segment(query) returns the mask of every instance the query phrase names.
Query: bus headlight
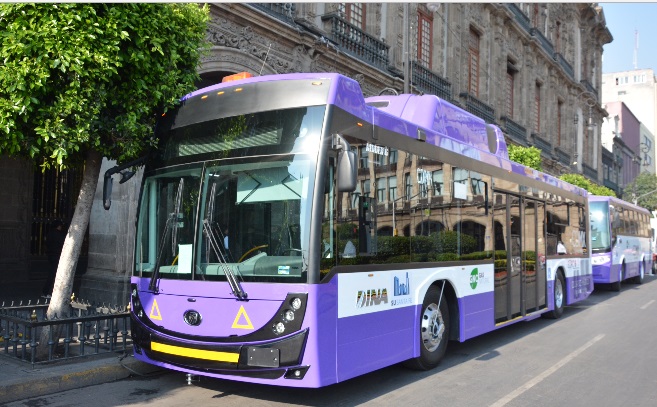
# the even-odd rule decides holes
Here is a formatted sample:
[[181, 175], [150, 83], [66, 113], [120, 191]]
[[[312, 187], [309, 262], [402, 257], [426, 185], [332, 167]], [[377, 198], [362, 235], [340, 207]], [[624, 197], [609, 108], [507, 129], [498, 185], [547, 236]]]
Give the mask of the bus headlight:
[[285, 327], [284, 323], [280, 322], [276, 322], [273, 327], [273, 331], [276, 335], [280, 335], [284, 333], [285, 329]]
[[592, 264], [595, 265], [601, 265], [607, 263], [611, 261], [611, 257], [608, 255], [602, 255], [604, 256], [600, 256], [592, 257]]
[[295, 317], [294, 312], [291, 310], [286, 310], [284, 313], [284, 319], [287, 321], [293, 321]]
[[291, 304], [292, 308], [296, 311], [300, 309], [302, 305], [302, 301], [300, 298], [296, 297], [292, 299]]

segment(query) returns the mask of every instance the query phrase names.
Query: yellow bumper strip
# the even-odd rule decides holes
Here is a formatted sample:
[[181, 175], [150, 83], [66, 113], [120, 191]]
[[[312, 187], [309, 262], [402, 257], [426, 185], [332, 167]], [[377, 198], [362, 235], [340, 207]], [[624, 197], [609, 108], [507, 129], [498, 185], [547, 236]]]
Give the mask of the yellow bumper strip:
[[169, 345], [155, 342], [151, 342], [151, 348], [153, 351], [192, 358], [225, 362], [234, 363], [238, 363], [239, 357], [239, 353], [235, 353], [212, 351], [195, 349]]

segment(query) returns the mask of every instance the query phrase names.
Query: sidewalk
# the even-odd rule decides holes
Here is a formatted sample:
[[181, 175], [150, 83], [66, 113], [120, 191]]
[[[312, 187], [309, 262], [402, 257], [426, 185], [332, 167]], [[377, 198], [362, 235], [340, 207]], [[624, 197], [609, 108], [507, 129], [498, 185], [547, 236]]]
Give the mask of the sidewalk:
[[0, 404], [41, 396], [92, 385], [100, 384], [135, 376], [147, 375], [162, 371], [162, 369], [139, 361], [128, 355], [107, 354], [107, 355], [94, 356], [83, 359], [76, 359], [66, 363], [37, 366], [33, 369], [31, 364], [5, 356], [0, 356]]
[[[163, 370], [158, 367], [140, 362], [133, 358], [131, 353], [127, 355], [116, 353], [108, 353], [101, 355], [93, 355], [49, 364], [37, 365], [33, 368], [31, 364], [23, 362], [16, 358], [0, 353], [0, 404], [41, 396], [72, 389], [123, 379], [133, 375], [135, 376], [152, 374]], [[28, 300], [34, 305], [38, 301], [43, 305], [44, 299], [40, 298], [43, 282], [39, 281], [0, 284], [0, 308], [4, 302], [6, 307], [13, 301], [22, 301], [26, 305]], [[4, 347], [0, 347], [0, 351], [4, 352]]]

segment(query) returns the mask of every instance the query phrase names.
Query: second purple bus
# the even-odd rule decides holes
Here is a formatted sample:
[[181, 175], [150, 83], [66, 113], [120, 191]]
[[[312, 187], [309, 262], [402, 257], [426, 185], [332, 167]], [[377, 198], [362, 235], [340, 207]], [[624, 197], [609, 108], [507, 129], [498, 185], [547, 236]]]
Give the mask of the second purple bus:
[[643, 282], [645, 274], [652, 270], [651, 238], [652, 234], [650, 219], [650, 212], [646, 209], [613, 197], [589, 195], [592, 249], [593, 280], [595, 284], [609, 284], [614, 291], [620, 291], [622, 282], [629, 281], [639, 284]]

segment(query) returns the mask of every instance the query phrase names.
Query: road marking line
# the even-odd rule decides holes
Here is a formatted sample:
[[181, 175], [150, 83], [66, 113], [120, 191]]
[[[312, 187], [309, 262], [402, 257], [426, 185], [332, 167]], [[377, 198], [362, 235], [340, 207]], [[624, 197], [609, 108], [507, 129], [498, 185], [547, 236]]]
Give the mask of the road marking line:
[[645, 310], [647, 308], [653, 303], [656, 301], [654, 300], [652, 300], [650, 301], [641, 307], [640, 308], [641, 310]]
[[604, 334], [600, 334], [578, 349], [568, 355], [551, 367], [536, 377], [530, 380], [493, 404], [489, 407], [500, 407], [504, 406], [522, 394], [548, 377], [583, 352], [605, 336]]

